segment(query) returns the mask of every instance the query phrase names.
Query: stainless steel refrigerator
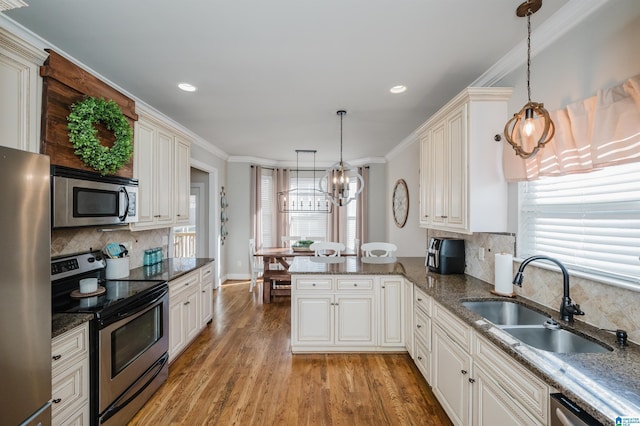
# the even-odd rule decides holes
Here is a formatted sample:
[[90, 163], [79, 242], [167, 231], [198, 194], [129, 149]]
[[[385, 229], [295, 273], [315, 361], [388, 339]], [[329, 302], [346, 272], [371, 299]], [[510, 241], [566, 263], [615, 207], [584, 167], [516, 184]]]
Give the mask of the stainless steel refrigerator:
[[50, 254], [50, 180], [49, 157], [8, 148], [0, 147], [0, 425], [51, 425], [51, 311]]

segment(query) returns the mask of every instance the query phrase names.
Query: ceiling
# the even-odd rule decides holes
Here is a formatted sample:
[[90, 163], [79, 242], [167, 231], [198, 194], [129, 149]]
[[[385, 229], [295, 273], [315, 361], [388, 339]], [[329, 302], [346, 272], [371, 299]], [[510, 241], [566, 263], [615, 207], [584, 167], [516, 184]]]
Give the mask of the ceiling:
[[[179, 0], [120, 0], [98, 1], [76, 0], [27, 0], [28, 7], [6, 11], [6, 15], [47, 41], [57, 52], [66, 53], [125, 91], [192, 131], [230, 156], [246, 156], [278, 161], [295, 161], [295, 149], [316, 149], [318, 162], [336, 161], [340, 151], [340, 120], [336, 110], [348, 110], [343, 123], [344, 159], [348, 161], [385, 156], [433, 113], [526, 38], [526, 21], [514, 15], [520, 0], [269, 0]], [[535, 28], [568, 1], [564, 0], [545, 1], [543, 8], [531, 18], [535, 37]], [[189, 82], [199, 89], [192, 94], [177, 89], [179, 82]], [[396, 96], [388, 89], [402, 83], [409, 90]]]

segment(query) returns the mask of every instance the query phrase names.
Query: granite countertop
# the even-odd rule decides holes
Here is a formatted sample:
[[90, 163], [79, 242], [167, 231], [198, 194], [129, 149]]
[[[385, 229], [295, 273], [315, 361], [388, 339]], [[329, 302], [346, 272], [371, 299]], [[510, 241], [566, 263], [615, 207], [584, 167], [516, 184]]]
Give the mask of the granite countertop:
[[[163, 262], [153, 265], [140, 267], [132, 269], [127, 277], [121, 278], [124, 280], [159, 280], [170, 281], [175, 279], [194, 270], [201, 268], [214, 260], [213, 258], [167, 258]], [[93, 318], [92, 314], [62, 314], [52, 314], [52, 339]]]
[[291, 274], [328, 274], [403, 275], [439, 303], [475, 329], [480, 334], [492, 342], [555, 389], [574, 401], [602, 423], [613, 425], [617, 416], [640, 416], [640, 346], [630, 342], [628, 347], [621, 348], [617, 345], [615, 334], [606, 332], [577, 320], [571, 325], [559, 320], [559, 313], [521, 296], [511, 299], [546, 313], [555, 319], [565, 328], [574, 330], [607, 344], [613, 350], [606, 353], [573, 353], [565, 354], [542, 351], [523, 344], [463, 306], [460, 301], [486, 299], [505, 300], [490, 293], [492, 285], [468, 275], [441, 275], [425, 271], [424, 258], [393, 258], [394, 262], [385, 264], [364, 263], [358, 258], [346, 257], [336, 263], [323, 263], [310, 257], [299, 257], [294, 259], [290, 269]]

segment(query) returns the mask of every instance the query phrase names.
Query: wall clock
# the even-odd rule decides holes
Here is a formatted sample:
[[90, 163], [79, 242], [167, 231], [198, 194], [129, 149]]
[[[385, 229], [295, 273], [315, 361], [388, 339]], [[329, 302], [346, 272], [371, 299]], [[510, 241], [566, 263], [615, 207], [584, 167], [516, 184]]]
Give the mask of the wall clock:
[[409, 208], [409, 194], [406, 182], [402, 179], [399, 179], [394, 186], [392, 197], [392, 207], [394, 222], [400, 228], [404, 227], [407, 220]]

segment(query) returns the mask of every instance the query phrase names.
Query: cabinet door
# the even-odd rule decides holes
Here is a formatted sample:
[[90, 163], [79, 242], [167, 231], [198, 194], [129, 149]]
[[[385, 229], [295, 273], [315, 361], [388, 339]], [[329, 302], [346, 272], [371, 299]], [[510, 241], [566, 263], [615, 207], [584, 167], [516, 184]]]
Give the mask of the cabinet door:
[[160, 224], [165, 223], [170, 225], [173, 221], [173, 187], [172, 187], [174, 168], [173, 163], [173, 153], [174, 145], [173, 136], [162, 128], [158, 128], [156, 144], [155, 146], [156, 150], [155, 155], [157, 163], [155, 167], [155, 207], [154, 214], [156, 223]]
[[431, 181], [429, 191], [431, 199], [430, 202], [430, 214], [432, 224], [446, 224], [448, 212], [447, 207], [449, 195], [448, 196], [449, 172], [449, 150], [447, 144], [446, 122], [441, 120], [430, 132], [430, 140], [431, 148], [429, 152], [430, 159], [429, 162], [431, 170]]
[[155, 161], [154, 150], [155, 140], [156, 136], [154, 127], [140, 119], [135, 123], [134, 166], [135, 176], [139, 182], [137, 205], [138, 209], [138, 221], [134, 226], [153, 224], [154, 220], [154, 187], [155, 189], [154, 178]]
[[200, 307], [200, 295], [199, 288], [195, 291], [188, 293], [183, 303], [184, 309], [183, 313], [184, 317], [183, 317], [185, 329], [186, 340], [189, 342], [196, 337], [201, 328]]
[[175, 180], [174, 184], [175, 188], [174, 192], [175, 202], [175, 220], [176, 224], [189, 222], [190, 192], [190, 147], [188, 143], [176, 137], [175, 142]]
[[433, 336], [433, 346], [432, 359], [433, 363], [432, 376], [432, 385], [434, 393], [454, 424], [459, 425], [470, 425], [470, 397], [471, 385], [469, 381], [471, 370], [471, 356], [453, 342], [439, 326], [435, 326]]
[[340, 295], [335, 298], [336, 326], [335, 341], [335, 345], [365, 345], [370, 346], [375, 344], [374, 322], [375, 318], [374, 310], [375, 302], [373, 295]]
[[500, 386], [494, 382], [489, 374], [479, 367], [474, 367], [474, 401], [473, 405], [474, 419], [473, 426], [490, 426], [502, 424], [515, 425], [541, 425], [541, 423], [530, 416], [529, 414], [513, 401], [512, 397]]
[[446, 178], [447, 182], [446, 202], [447, 206], [446, 213], [446, 222], [448, 226], [466, 228], [466, 190], [467, 186], [466, 181], [467, 177], [466, 136], [466, 104], [459, 109], [447, 117], [448, 164], [449, 168]]
[[333, 343], [333, 314], [332, 310], [333, 306], [333, 297], [330, 295], [321, 296], [304, 295], [293, 297], [293, 304], [294, 314], [292, 318], [292, 330], [296, 331], [292, 337], [293, 343], [306, 344], [323, 344], [328, 345]]
[[405, 341], [404, 334], [404, 318], [403, 314], [404, 296], [404, 280], [400, 277], [396, 278], [381, 278], [380, 285], [381, 294], [380, 301], [380, 346], [403, 346]]
[[431, 147], [429, 138], [429, 134], [428, 132], [420, 136], [420, 217], [419, 222], [422, 227], [426, 227], [431, 223], [432, 204], [431, 175], [432, 170], [430, 161], [431, 157], [430, 151]]
[[177, 297], [170, 298], [169, 303], [169, 359], [171, 363], [175, 357], [186, 345], [186, 336], [184, 322], [184, 306], [183, 304], [186, 299], [182, 294]]
[[201, 325], [203, 326], [212, 319], [212, 294], [213, 282], [211, 281], [201, 282]]

